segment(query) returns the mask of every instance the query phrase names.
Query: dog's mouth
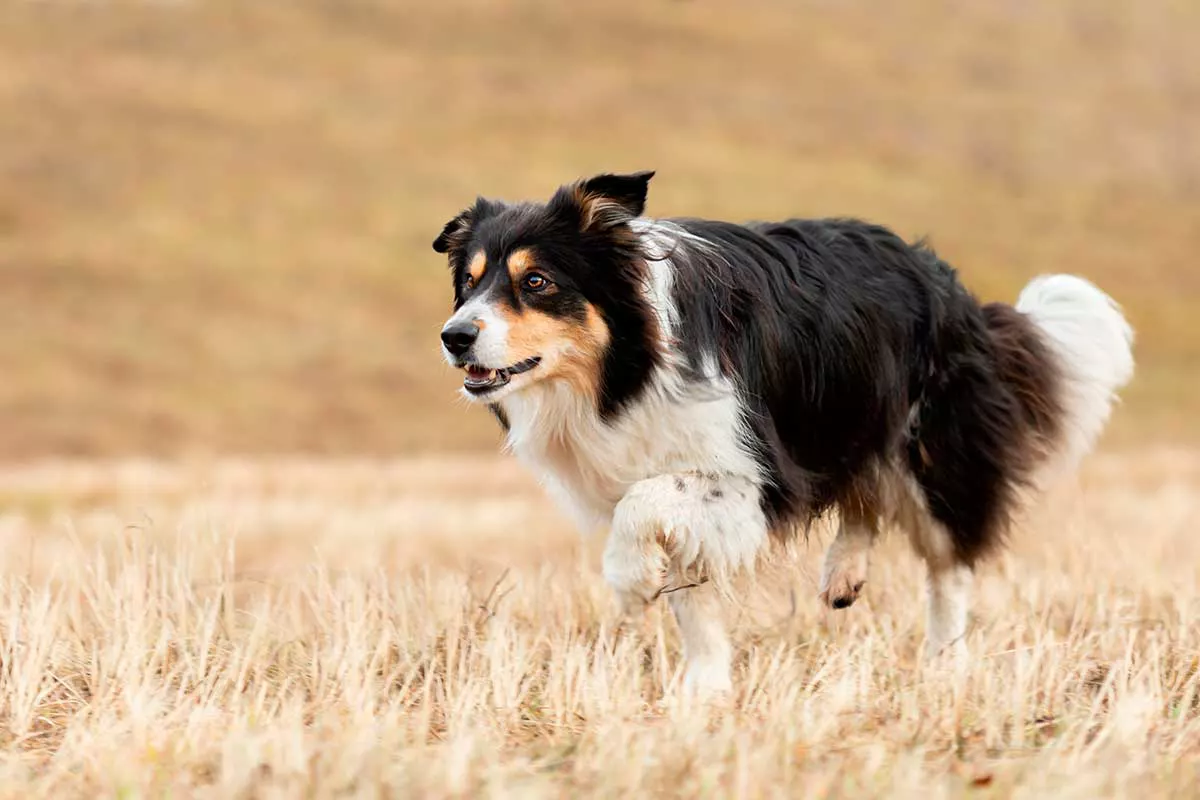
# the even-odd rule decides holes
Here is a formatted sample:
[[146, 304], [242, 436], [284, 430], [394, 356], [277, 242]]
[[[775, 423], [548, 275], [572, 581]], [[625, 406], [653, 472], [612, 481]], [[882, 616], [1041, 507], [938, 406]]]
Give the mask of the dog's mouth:
[[470, 364], [465, 367], [466, 373], [463, 384], [465, 390], [470, 393], [476, 395], [484, 394], [495, 390], [508, 384], [513, 376], [526, 372], [536, 367], [541, 361], [541, 356], [534, 356], [507, 367], [498, 369], [494, 369], [475, 364]]

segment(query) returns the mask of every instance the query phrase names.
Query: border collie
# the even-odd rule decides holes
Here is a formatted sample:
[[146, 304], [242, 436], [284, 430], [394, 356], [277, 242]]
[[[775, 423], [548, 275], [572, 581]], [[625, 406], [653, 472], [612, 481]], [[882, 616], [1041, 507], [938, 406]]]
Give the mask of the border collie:
[[783, 541], [826, 511], [838, 511], [839, 528], [825, 555], [819, 597], [832, 609], [852, 605], [866, 581], [869, 551], [882, 526], [901, 526], [927, 567], [927, 656], [963, 648], [973, 567], [998, 546], [1025, 488], [1036, 488], [1050, 466], [1070, 469], [1092, 446], [1110, 414], [1114, 393], [1133, 376], [1132, 331], [1115, 302], [1087, 280], [1067, 275], [1039, 276], [1022, 291], [1015, 305], [979, 302], [961, 285], [954, 270], [923, 243], [908, 244], [886, 228], [849, 218], [741, 224], [690, 218], [655, 219], [642, 216], [652, 171], [626, 175], [603, 174], [559, 189], [546, 203], [507, 203], [481, 198], [446, 224], [432, 248], [447, 255], [453, 278], [454, 312], [440, 333], [445, 358], [465, 373], [462, 392], [494, 413], [515, 453], [584, 529], [608, 526], [602, 571], [628, 613], [667, 594], [685, 646], [685, 686], [707, 694], [730, 689], [731, 646], [719, 614], [730, 576], [751, 568], [773, 538]]

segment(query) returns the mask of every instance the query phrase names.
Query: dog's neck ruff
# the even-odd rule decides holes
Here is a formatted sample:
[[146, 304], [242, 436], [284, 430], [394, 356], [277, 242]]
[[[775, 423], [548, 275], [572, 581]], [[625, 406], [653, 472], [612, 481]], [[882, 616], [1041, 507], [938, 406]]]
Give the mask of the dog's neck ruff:
[[617, 502], [635, 482], [659, 475], [692, 472], [731, 474], [757, 480], [760, 467], [746, 447], [742, 409], [732, 385], [718, 380], [694, 395], [671, 390], [669, 373], [660, 374], [639, 398], [612, 420], [602, 420], [592, 399], [575, 393], [569, 383], [547, 381], [502, 401], [510, 425], [506, 446], [529, 466], [585, 531], [607, 523]]
[[719, 373], [714, 355], [698, 370], [688, 370], [672, 343], [680, 320], [673, 294], [675, 259], [684, 257], [691, 235], [671, 223], [641, 219], [635, 226], [647, 254], [647, 279], [643, 294], [658, 323], [663, 362], [654, 368], [647, 386], [614, 416], [602, 419], [595, 397], [581, 394], [571, 382], [547, 379], [500, 402], [509, 424], [506, 447], [526, 463], [585, 531], [608, 523], [616, 503], [635, 482], [659, 475], [692, 472], [715, 473], [740, 476], [757, 483], [762, 470], [748, 446], [744, 406], [734, 384]]

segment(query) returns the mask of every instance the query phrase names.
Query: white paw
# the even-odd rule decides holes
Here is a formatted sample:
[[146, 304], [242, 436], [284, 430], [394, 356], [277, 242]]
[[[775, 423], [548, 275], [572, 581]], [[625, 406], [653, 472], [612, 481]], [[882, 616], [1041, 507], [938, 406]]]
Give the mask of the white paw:
[[685, 671], [682, 689], [685, 696], [691, 699], [701, 701], [714, 701], [729, 697], [733, 690], [730, 669], [728, 664], [696, 662], [688, 665]]

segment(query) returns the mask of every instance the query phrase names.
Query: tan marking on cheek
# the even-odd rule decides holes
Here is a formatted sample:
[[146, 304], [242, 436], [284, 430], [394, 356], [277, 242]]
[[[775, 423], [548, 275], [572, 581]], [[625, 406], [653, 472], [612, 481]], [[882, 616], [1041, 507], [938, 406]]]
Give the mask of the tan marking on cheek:
[[600, 361], [587, 363], [573, 362], [564, 365], [556, 372], [560, 378], [570, 384], [575, 393], [585, 397], [594, 398], [598, 393], [600, 385]]
[[467, 266], [467, 274], [476, 285], [481, 280], [486, 270], [487, 263], [486, 254], [481, 250], [473, 255]]
[[589, 341], [592, 347], [601, 349], [607, 346], [610, 340], [610, 332], [600, 313], [592, 304], [588, 303], [586, 313], [586, 329]]
[[536, 310], [528, 309], [520, 313], [507, 309], [496, 309], [507, 324], [507, 339], [509, 358], [514, 363], [530, 357], [555, 352], [563, 354], [554, 364], [547, 364], [544, 377], [567, 381], [577, 393], [587, 396], [595, 396], [599, 389], [603, 354], [611, 338], [608, 327], [595, 307], [588, 304], [584, 323], [557, 318]]
[[571, 345], [565, 349], [567, 354], [558, 367], [558, 375], [572, 385], [574, 391], [585, 396], [595, 396], [599, 391], [603, 356], [611, 337], [607, 326], [594, 306], [588, 303], [584, 324], [567, 323], [563, 325], [563, 338]]
[[555, 349], [559, 349], [559, 342], [569, 337], [570, 324], [530, 308], [519, 314], [506, 310], [502, 313], [508, 325], [508, 350], [513, 361], [522, 360]]

